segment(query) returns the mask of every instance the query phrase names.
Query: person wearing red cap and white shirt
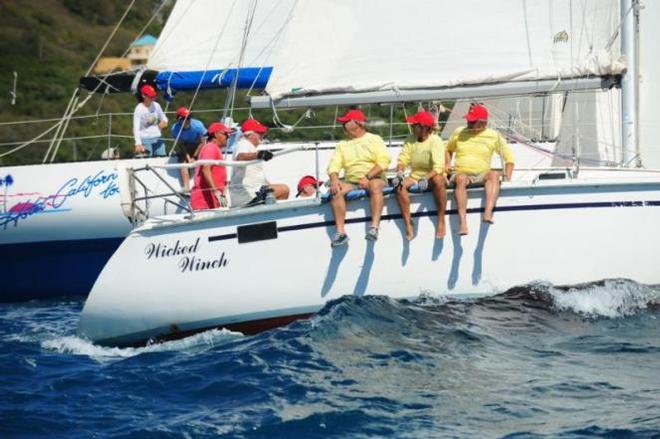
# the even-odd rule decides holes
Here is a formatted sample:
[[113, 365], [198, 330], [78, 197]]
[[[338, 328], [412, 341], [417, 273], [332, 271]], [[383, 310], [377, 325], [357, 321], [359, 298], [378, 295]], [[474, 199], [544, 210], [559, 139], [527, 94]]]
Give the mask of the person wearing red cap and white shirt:
[[[263, 161], [246, 167], [234, 167], [232, 173], [230, 191], [232, 203], [235, 207], [247, 205], [255, 199], [263, 186], [270, 187], [276, 199], [283, 200], [289, 198], [289, 187], [284, 184], [270, 184], [266, 178]], [[242, 137], [236, 144], [232, 160], [239, 161], [259, 160], [268, 161], [273, 158], [273, 154], [267, 150], [259, 150], [258, 148], [268, 128], [255, 119], [249, 118], [241, 124]]]
[[[226, 206], [225, 195], [225, 190], [227, 178], [226, 166], [216, 165], [202, 165], [196, 169], [194, 181], [194, 186], [191, 192], [191, 206], [193, 210], [208, 209], [212, 209]], [[210, 125], [208, 129], [208, 142], [199, 150], [198, 160], [222, 160], [223, 156], [221, 148], [225, 147], [232, 130], [220, 122], [215, 122]]]
[[[406, 229], [406, 238], [411, 241], [414, 237], [414, 227], [410, 211], [410, 199], [408, 190], [412, 185], [417, 184], [420, 190], [424, 191], [431, 187], [433, 191], [438, 211], [436, 230], [436, 238], [440, 239], [445, 236], [446, 185], [445, 168], [445, 149], [443, 141], [434, 131], [436, 124], [435, 116], [427, 111], [420, 111], [414, 115], [406, 118], [406, 122], [412, 125], [413, 136], [406, 141], [398, 158], [397, 167], [397, 174], [392, 183], [396, 190], [397, 201], [400, 206]], [[410, 176], [405, 177], [404, 172], [409, 166], [411, 170]]]
[[168, 120], [161, 107], [155, 100], [157, 96], [155, 88], [149, 84], [145, 84], [140, 89], [140, 97], [141, 101], [135, 106], [133, 121], [133, 131], [135, 143], [135, 150], [136, 154], [142, 154], [147, 152], [152, 156], [165, 156], [166, 152], [164, 143], [161, 137], [161, 130], [167, 127]]
[[453, 172], [450, 181], [455, 184], [455, 195], [459, 217], [459, 234], [464, 235], [468, 234], [467, 219], [467, 186], [484, 183], [486, 200], [483, 217], [483, 221], [492, 224], [493, 210], [499, 193], [500, 181], [500, 173], [491, 169], [491, 160], [494, 153], [499, 154], [505, 163], [504, 176], [505, 181], [510, 181], [514, 166], [514, 159], [511, 149], [502, 135], [495, 130], [487, 128], [488, 111], [482, 104], [473, 104], [465, 116], [467, 126], [456, 129], [449, 139], [447, 145], [447, 151], [454, 160]]
[[316, 193], [319, 187], [323, 182], [319, 181], [314, 177], [310, 175], [306, 175], [301, 178], [298, 183], [297, 188], [297, 193], [296, 197], [301, 197], [305, 198], [314, 196]]
[[[172, 125], [171, 134], [175, 141], [175, 149], [179, 163], [192, 163], [196, 157], [199, 149], [205, 144], [205, 140], [208, 132], [200, 120], [193, 118], [190, 110], [182, 106], [176, 110], [176, 122]], [[183, 191], [188, 193], [189, 189], [189, 172], [187, 168], [182, 168], [181, 171]]]
[[[336, 226], [336, 233], [331, 242], [332, 247], [348, 244], [348, 237], [345, 231], [346, 204], [345, 195], [352, 190], [359, 188], [367, 190], [370, 196], [371, 224], [365, 236], [367, 240], [374, 241], [378, 239], [378, 230], [384, 202], [383, 191], [386, 184], [384, 173], [387, 169], [391, 160], [390, 154], [382, 138], [366, 131], [365, 123], [367, 119], [362, 111], [357, 109], [352, 109], [336, 120], [342, 123], [348, 139], [338, 143], [334, 154], [329, 164], [327, 172], [330, 178], [331, 204]], [[344, 181], [340, 181], [340, 173], [344, 170]]]

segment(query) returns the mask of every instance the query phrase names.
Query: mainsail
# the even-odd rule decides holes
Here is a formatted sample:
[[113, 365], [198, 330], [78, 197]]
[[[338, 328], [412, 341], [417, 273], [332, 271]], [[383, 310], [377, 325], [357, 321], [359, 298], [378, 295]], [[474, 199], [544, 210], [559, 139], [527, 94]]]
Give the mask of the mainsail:
[[147, 65], [148, 69], [157, 71], [156, 82], [160, 89], [175, 90], [226, 87], [237, 81], [238, 88], [264, 88], [273, 70], [273, 56], [290, 21], [296, 0], [178, 0], [160, 36]]
[[278, 68], [273, 72], [266, 89], [271, 98], [322, 93], [415, 89], [547, 79], [565, 80], [584, 77], [618, 75], [625, 69], [617, 38], [620, 19], [619, 0], [545, 1], [507, 0], [498, 1], [470, 0], [459, 2], [441, 2], [434, 0], [422, 0], [412, 3], [402, 0], [381, 1], [377, 0], [316, 0], [298, 3], [274, 63]]

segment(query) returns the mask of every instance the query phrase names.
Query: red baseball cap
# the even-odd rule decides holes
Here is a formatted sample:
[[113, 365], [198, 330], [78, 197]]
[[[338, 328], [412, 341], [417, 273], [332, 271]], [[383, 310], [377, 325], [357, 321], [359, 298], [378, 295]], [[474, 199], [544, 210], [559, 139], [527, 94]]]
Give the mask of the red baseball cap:
[[317, 187], [322, 184], [322, 182], [317, 180], [316, 179], [316, 178], [310, 175], [305, 175], [307, 176], [302, 177], [298, 183], [297, 187], [298, 193], [299, 194], [302, 192], [304, 187], [308, 185], [313, 185]]
[[365, 115], [362, 110], [357, 109], [353, 109], [348, 111], [342, 116], [337, 118], [337, 121], [343, 123], [353, 120], [354, 121], [362, 122], [366, 122], [367, 119]]
[[432, 127], [435, 125], [435, 119], [432, 113], [425, 111], [420, 111], [415, 114], [411, 116], [405, 118], [406, 122], [410, 124], [418, 124], [423, 126]]
[[223, 124], [219, 122], [214, 122], [209, 126], [207, 131], [208, 131], [209, 136], [213, 137], [217, 132], [221, 132], [227, 135], [231, 135], [232, 131], [230, 128]]
[[141, 96], [142, 95], [148, 97], [153, 98], [157, 97], [157, 93], [154, 87], [148, 84], [144, 84], [140, 89]]
[[179, 118], [183, 119], [188, 117], [191, 115], [191, 111], [185, 107], [183, 106], [181, 107], [179, 107], [176, 112], [176, 117]]
[[480, 120], [487, 120], [489, 115], [488, 111], [483, 105], [479, 104], [472, 104], [468, 112], [464, 117], [468, 122], [474, 122]]
[[245, 133], [246, 132], [252, 131], [260, 134], [264, 134], [268, 131], [268, 127], [267, 127], [255, 119], [251, 118], [243, 122], [241, 126], [241, 130]]

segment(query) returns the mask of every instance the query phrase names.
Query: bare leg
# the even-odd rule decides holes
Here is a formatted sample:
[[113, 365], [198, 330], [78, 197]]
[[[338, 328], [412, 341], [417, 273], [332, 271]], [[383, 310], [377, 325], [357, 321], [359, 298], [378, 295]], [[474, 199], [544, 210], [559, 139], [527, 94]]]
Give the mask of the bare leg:
[[336, 228], [337, 233], [345, 234], [345, 227], [346, 205], [345, 195], [349, 192], [355, 188], [347, 183], [341, 183], [341, 190], [338, 194], [333, 195], [330, 201], [331, 206], [335, 220]]
[[410, 211], [410, 198], [408, 190], [410, 186], [416, 183], [412, 178], [406, 178], [403, 183], [400, 189], [396, 194], [397, 201], [399, 205], [404, 222], [406, 231], [406, 239], [409, 241], [414, 238], [414, 230], [413, 223]]
[[369, 180], [369, 186], [368, 190], [370, 195], [370, 205], [372, 217], [372, 227], [378, 228], [379, 226], [381, 216], [384, 202], [383, 189], [385, 185], [385, 181], [380, 178]]
[[483, 216], [483, 221], [492, 224], [493, 222], [493, 210], [495, 206], [496, 201], [499, 195], [500, 184], [499, 177], [499, 173], [496, 171], [490, 171], [485, 178], [485, 194], [486, 198], [485, 209]]
[[444, 238], [446, 234], [445, 214], [447, 198], [446, 189], [446, 181], [444, 175], [437, 175], [432, 179], [434, 196], [438, 211], [436, 230], [436, 238], [440, 239]]
[[271, 184], [270, 187], [273, 191], [274, 195], [277, 200], [285, 200], [289, 198], [289, 195], [290, 191], [288, 186], [284, 184]]
[[457, 205], [457, 208], [459, 216], [459, 235], [468, 235], [467, 218], [467, 190], [468, 180], [466, 176], [462, 174], [458, 174], [455, 179], [455, 188], [454, 193]]

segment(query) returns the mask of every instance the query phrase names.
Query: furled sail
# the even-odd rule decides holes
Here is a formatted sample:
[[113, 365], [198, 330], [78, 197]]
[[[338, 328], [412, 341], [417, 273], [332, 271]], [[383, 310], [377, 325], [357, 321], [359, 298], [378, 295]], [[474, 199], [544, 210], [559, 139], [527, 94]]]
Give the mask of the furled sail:
[[617, 39], [620, 19], [618, 0], [551, 0], [543, 1], [521, 0], [466, 0], [459, 2], [443, 2], [435, 0], [422, 0], [412, 3], [402, 0], [315, 0], [297, 3], [275, 60], [276, 68], [265, 89], [272, 98], [323, 93], [434, 88], [479, 84], [547, 79], [567, 79], [621, 74], [625, 68]]
[[290, 19], [296, 0], [178, 0], [168, 20], [148, 61], [147, 69], [157, 71], [156, 82], [159, 88], [172, 91], [190, 89], [227, 87], [236, 79], [239, 88], [264, 88], [273, 70], [273, 56]]

